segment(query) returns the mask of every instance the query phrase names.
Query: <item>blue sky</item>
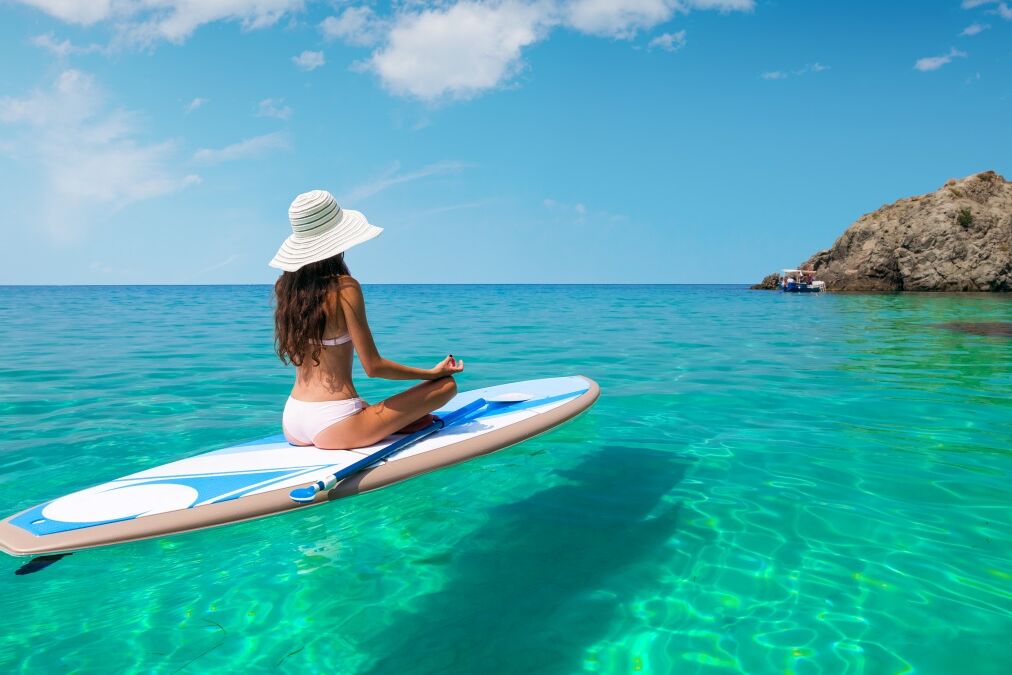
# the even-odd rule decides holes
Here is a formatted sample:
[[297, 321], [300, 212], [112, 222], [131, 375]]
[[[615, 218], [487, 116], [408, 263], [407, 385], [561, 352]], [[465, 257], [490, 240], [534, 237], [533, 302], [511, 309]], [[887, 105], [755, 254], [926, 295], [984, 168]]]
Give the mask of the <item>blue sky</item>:
[[277, 273], [266, 265], [288, 230], [287, 205], [298, 192], [324, 187], [387, 231], [348, 255], [353, 273], [366, 283], [491, 282], [749, 282], [827, 246], [857, 217], [897, 198], [936, 189], [948, 179], [992, 168], [1012, 179], [1012, 6], [989, 0], [862, 2], [854, 0], [528, 0], [371, 3], [286, 0], [0, 0], [0, 283], [270, 283]]

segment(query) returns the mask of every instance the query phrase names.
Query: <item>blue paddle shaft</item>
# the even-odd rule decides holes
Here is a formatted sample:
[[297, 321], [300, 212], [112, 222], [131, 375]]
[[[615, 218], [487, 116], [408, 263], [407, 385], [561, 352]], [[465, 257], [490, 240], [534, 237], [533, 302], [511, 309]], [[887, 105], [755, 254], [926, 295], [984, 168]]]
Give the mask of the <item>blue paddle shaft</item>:
[[480, 398], [471, 403], [447, 414], [423, 429], [407, 436], [343, 468], [325, 479], [305, 487], [292, 490], [289, 497], [294, 501], [300, 503], [312, 502], [318, 492], [333, 488], [339, 480], [364, 469], [393, 454], [449, 426], [467, 421], [476, 416], [485, 408], [494, 405], [509, 405], [513, 402], [502, 403], [490, 402]]

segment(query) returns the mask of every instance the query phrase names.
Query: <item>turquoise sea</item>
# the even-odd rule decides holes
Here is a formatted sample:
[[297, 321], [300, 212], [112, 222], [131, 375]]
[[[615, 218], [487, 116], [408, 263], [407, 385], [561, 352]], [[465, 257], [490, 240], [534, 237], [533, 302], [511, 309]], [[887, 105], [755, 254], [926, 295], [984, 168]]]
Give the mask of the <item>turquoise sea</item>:
[[[787, 296], [730, 286], [367, 286], [371, 325], [386, 357], [428, 367], [449, 351], [466, 359], [461, 389], [515, 380], [578, 373], [597, 379], [604, 393], [596, 406], [572, 424], [508, 450], [369, 494], [303, 512], [197, 533], [75, 554], [34, 575], [14, 576], [22, 560], [0, 555], [0, 672], [661, 673], [1007, 673], [1012, 659], [1012, 338], [961, 333], [934, 325], [952, 321], [1012, 322], [1012, 297], [975, 295], [863, 295]], [[72, 490], [173, 459], [275, 433], [292, 375], [273, 355], [269, 286], [227, 287], [6, 287], [0, 289], [0, 502], [3, 516]], [[361, 379], [360, 391], [371, 400], [396, 390], [401, 384]]]

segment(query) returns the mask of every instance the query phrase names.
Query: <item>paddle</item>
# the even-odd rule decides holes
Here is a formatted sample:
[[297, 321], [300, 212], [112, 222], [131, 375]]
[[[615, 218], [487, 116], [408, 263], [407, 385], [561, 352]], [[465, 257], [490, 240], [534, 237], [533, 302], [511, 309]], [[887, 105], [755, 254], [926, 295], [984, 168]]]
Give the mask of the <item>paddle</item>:
[[530, 395], [515, 393], [500, 395], [490, 399], [479, 398], [469, 404], [447, 414], [423, 429], [408, 435], [336, 472], [324, 479], [305, 487], [293, 489], [290, 493], [290, 498], [296, 503], [308, 503], [313, 502], [317, 493], [333, 489], [339, 481], [350, 475], [367, 468], [417, 442], [447, 427], [470, 421], [484, 412], [501, 409], [530, 399]]

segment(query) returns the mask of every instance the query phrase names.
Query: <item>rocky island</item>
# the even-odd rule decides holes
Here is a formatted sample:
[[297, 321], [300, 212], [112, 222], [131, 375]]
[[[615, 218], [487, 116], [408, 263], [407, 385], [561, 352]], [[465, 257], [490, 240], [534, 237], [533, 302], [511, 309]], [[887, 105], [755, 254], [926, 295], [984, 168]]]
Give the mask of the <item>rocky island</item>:
[[[829, 249], [818, 252], [801, 265], [801, 269], [813, 269], [830, 291], [1011, 291], [1012, 285], [1012, 184], [993, 171], [987, 171], [958, 180], [950, 180], [937, 191], [900, 200], [863, 216], [850, 226]], [[770, 277], [752, 288], [769, 287]]]

